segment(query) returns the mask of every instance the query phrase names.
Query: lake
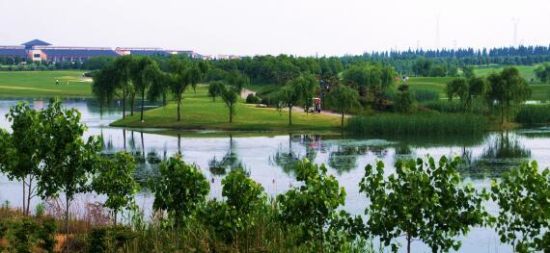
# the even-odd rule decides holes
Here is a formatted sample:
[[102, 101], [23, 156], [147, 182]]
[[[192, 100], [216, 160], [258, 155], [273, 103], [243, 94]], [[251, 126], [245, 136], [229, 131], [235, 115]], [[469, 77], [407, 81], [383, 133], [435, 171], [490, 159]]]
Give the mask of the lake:
[[[345, 210], [353, 214], [363, 214], [368, 204], [365, 196], [360, 194], [358, 184], [364, 175], [364, 167], [378, 160], [385, 161], [388, 174], [392, 172], [393, 163], [399, 158], [422, 157], [429, 153], [436, 158], [443, 156], [461, 156], [465, 162], [461, 171], [466, 183], [472, 183], [477, 189], [490, 188], [490, 181], [497, 178], [504, 172], [524, 161], [533, 159], [538, 161], [540, 168], [550, 167], [550, 128], [531, 129], [500, 133], [491, 133], [471, 137], [457, 136], [450, 138], [384, 138], [380, 137], [360, 138], [339, 135], [291, 133], [285, 134], [253, 133], [238, 132], [230, 133], [206, 131], [188, 132], [181, 132], [147, 129], [128, 129], [108, 127], [109, 123], [121, 117], [121, 110], [117, 105], [102, 114], [94, 100], [88, 99], [64, 100], [64, 106], [77, 108], [82, 114], [82, 119], [89, 128], [85, 136], [98, 135], [103, 136], [105, 153], [112, 153], [125, 149], [133, 153], [139, 163], [135, 178], [143, 185], [156, 174], [159, 165], [162, 160], [180, 152], [187, 163], [194, 163], [198, 165], [211, 183], [211, 197], [221, 198], [221, 180], [225, 174], [233, 168], [241, 166], [250, 172], [250, 177], [262, 184], [266, 191], [272, 196], [279, 194], [298, 184], [294, 178], [293, 165], [298, 159], [307, 158], [319, 164], [324, 163], [329, 169], [329, 173], [334, 175], [346, 189], [347, 195]], [[512, 252], [511, 246], [500, 244], [496, 233], [490, 228], [477, 228], [472, 230], [468, 236], [462, 239], [461, 252]], [[0, 176], [0, 202], [9, 201], [12, 206], [22, 206], [20, 183], [10, 181], [4, 176]], [[0, 100], [0, 127], [9, 129], [9, 123], [3, 117], [17, 101], [12, 99]], [[138, 195], [138, 203], [144, 210], [146, 215], [150, 215], [153, 198], [145, 189]], [[76, 206], [82, 206], [87, 202], [101, 201], [101, 196], [87, 195], [79, 196]], [[46, 100], [29, 100], [31, 105], [38, 110], [48, 105]], [[420, 242], [413, 242], [414, 252], [430, 252], [428, 248]], [[492, 214], [498, 211], [494, 203], [489, 202], [485, 205]], [[34, 199], [33, 206], [41, 201]]]

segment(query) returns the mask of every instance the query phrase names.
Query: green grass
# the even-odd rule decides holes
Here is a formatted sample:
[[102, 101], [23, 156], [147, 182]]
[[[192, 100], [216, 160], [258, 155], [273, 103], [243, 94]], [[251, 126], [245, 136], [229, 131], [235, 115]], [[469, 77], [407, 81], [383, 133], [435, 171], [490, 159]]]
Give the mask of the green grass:
[[487, 119], [481, 116], [472, 114], [446, 113], [429, 112], [431, 113], [401, 114], [393, 114], [385, 113], [372, 116], [361, 116], [350, 119], [347, 126], [347, 131], [353, 134], [357, 134], [393, 135], [402, 135], [406, 136], [423, 135], [431, 135], [464, 134], [474, 134], [481, 133], [487, 130], [489, 125]]
[[254, 105], [250, 104], [246, 104], [241, 100], [237, 106], [237, 113], [233, 119], [233, 123], [228, 123], [228, 111], [224, 104], [218, 99], [214, 102], [207, 95], [207, 87], [202, 85], [197, 88], [196, 94], [191, 89], [184, 94], [184, 99], [182, 103], [182, 119], [180, 122], [176, 121], [177, 117], [177, 106], [174, 102], [167, 105], [169, 106], [150, 110], [145, 112], [145, 122], [140, 122], [139, 113], [131, 117], [111, 123], [112, 126], [123, 127], [150, 128], [191, 129], [228, 130], [259, 131], [297, 131], [301, 130], [330, 131], [338, 129], [340, 118], [336, 116], [332, 116], [316, 114], [307, 114], [294, 109], [292, 113], [293, 119], [293, 125], [288, 127], [288, 111], [280, 112], [274, 108], [258, 108]]
[[[79, 76], [84, 72], [82, 71], [0, 71], [0, 97], [51, 97], [55, 96], [70, 97], [91, 97], [91, 82]], [[59, 79], [59, 85], [56, 85], [56, 79]]]

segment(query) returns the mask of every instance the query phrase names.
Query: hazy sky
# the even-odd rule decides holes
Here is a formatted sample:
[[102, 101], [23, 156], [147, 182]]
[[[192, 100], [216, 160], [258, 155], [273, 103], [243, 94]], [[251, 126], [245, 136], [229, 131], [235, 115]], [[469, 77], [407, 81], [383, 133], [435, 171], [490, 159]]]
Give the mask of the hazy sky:
[[513, 45], [514, 33], [512, 18], [519, 18], [518, 31], [518, 43], [544, 45], [550, 44], [550, 0], [337, 0], [198, 0], [194, 1], [172, 0], [0, 0], [0, 45], [16, 45], [32, 39], [38, 38], [59, 46], [158, 47], [170, 49], [190, 49], [205, 54], [231, 54], [246, 55], [265, 54], [328, 55], [359, 54], [366, 51], [415, 48], [436, 48], [436, 16], [440, 13], [440, 47], [488, 47]]

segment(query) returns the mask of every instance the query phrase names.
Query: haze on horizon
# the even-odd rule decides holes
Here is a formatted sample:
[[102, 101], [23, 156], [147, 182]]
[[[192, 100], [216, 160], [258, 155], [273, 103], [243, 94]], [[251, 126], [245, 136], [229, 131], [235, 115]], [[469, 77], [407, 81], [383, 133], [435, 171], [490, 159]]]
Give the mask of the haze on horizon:
[[16, 0], [0, 0], [0, 25], [0, 45], [17, 45], [35, 38], [44, 40], [58, 46], [156, 47], [171, 49], [188, 49], [204, 54], [220, 54], [253, 55], [259, 54], [330, 55], [359, 54], [366, 52], [396, 49], [437, 48], [436, 17], [440, 15], [439, 48], [472, 47], [477, 48], [510, 46], [514, 44], [513, 18], [519, 18], [517, 44], [534, 45], [550, 45], [549, 16], [550, 0], [526, 0], [522, 1], [502, 0], [389, 0], [379, 1], [357, 0], [204, 0], [198, 1], [164, 0], [151, 1], [141, 0], [126, 1], [118, 0]]

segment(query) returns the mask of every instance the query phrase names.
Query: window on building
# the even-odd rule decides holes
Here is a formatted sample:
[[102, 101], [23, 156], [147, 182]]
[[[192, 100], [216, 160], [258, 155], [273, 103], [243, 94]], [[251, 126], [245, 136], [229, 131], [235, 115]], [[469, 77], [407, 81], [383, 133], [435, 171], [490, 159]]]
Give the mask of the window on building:
[[36, 58], [41, 58], [41, 55], [39, 54], [34, 54], [33, 57]]

